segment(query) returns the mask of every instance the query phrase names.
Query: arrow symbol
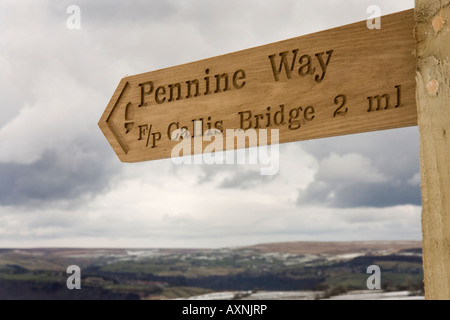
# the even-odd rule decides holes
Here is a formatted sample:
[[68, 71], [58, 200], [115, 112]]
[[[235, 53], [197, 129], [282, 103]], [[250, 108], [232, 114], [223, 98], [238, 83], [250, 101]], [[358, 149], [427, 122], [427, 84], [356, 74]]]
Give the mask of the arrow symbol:
[[132, 103], [130, 102], [129, 102], [126, 107], [125, 112], [125, 121], [124, 126], [126, 130], [126, 132], [124, 133], [128, 134], [130, 130], [134, 127], [134, 121], [132, 121], [134, 118], [134, 108]]
[[[117, 154], [121, 154], [128, 155], [129, 147], [122, 132], [128, 133], [134, 126], [134, 111], [133, 104], [129, 101], [124, 109], [122, 101], [126, 101], [126, 98], [129, 93], [131, 86], [128, 81], [122, 81], [116, 90], [108, 105], [107, 110], [102, 117], [99, 123], [101, 129], [106, 137], [115, 138], [113, 139], [107, 139]], [[120, 115], [121, 111], [125, 114]]]

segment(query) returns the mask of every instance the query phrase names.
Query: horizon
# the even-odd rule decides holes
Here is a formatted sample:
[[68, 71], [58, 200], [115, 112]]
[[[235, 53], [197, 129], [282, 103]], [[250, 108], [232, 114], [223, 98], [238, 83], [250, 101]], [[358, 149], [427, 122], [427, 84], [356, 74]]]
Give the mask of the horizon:
[[420, 243], [421, 245], [422, 240], [384, 240], [340, 241], [319, 241], [300, 241], [260, 243], [244, 245], [235, 246], [215, 247], [64, 247], [66, 246], [60, 247], [0, 247], [0, 250], [4, 250], [8, 249], [15, 250], [28, 250], [51, 249], [57, 249], [82, 250], [86, 249], [93, 250], [113, 250], [117, 249], [122, 250], [144, 250], [167, 249], [171, 250], [176, 249], [197, 250], [195, 249], [203, 250], [229, 249], [238, 248], [248, 248], [267, 245], [282, 244], [306, 244], [310, 243], [321, 244], [348, 244], [352, 243], [359, 244], [371, 244], [394, 243], [400, 244], [413, 243]]

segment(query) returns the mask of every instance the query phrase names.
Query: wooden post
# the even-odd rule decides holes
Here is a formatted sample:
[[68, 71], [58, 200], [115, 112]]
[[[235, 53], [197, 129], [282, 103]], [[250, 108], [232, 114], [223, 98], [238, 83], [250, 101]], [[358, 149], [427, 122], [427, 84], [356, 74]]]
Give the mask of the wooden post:
[[423, 244], [423, 262], [426, 299], [450, 299], [450, 0], [415, 0], [416, 29], [416, 44], [417, 66], [416, 78], [417, 86], [416, 93], [418, 113], [418, 123], [420, 135], [420, 148], [422, 200], [423, 205], [422, 220]]

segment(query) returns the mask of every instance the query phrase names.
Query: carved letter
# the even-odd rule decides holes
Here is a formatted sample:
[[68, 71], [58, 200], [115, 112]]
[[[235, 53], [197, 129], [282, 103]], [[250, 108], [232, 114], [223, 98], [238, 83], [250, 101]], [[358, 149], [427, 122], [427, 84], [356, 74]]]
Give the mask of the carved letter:
[[316, 82], [319, 83], [324, 79], [328, 65], [330, 61], [331, 57], [333, 53], [333, 50], [331, 50], [326, 52], [327, 56], [328, 55], [326, 63], [325, 64], [322, 57], [324, 53], [325, 52], [319, 53], [317, 53], [316, 56], [319, 62], [320, 66], [322, 70], [322, 74], [321, 76], [317, 75], [315, 77]]
[[294, 56], [292, 60], [292, 64], [293, 65], [289, 66], [287, 60], [287, 54], [290, 52], [283, 52], [279, 54], [281, 58], [280, 64], [278, 70], [276, 66], [275, 57], [277, 55], [271, 55], [269, 56], [275, 81], [279, 81], [279, 76], [282, 70], [283, 66], [285, 70], [287, 78], [289, 79], [291, 78], [291, 74], [294, 69], [294, 67], [297, 56], [299, 50], [295, 49], [294, 51], [293, 49]]

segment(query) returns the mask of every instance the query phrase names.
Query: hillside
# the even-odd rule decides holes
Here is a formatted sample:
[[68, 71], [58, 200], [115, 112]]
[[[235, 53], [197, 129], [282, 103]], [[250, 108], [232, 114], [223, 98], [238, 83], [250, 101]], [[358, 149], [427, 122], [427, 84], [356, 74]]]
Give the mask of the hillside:
[[[407, 290], [422, 293], [423, 283], [421, 243], [410, 241], [386, 241], [382, 242], [309, 242], [275, 243], [233, 248], [211, 249], [40, 249], [0, 249], [0, 299], [165, 299], [184, 298], [217, 292], [248, 292], [243, 295], [237, 294], [235, 298], [249, 297], [250, 293], [263, 292], [309, 291], [320, 297], [332, 296], [352, 290], [366, 290], [367, 266], [374, 264], [380, 266], [382, 273], [382, 289], [386, 291]], [[66, 268], [70, 265], [80, 265], [82, 277], [82, 289], [70, 291], [66, 287]]]

